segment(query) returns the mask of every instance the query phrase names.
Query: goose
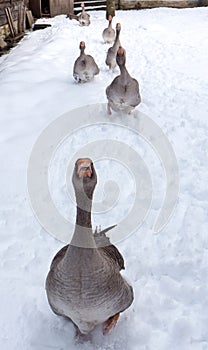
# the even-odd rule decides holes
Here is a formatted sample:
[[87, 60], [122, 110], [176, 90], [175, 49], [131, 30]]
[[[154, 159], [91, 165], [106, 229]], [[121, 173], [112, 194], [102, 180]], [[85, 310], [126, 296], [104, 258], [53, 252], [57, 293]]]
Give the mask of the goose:
[[124, 268], [124, 264], [123, 257], [115, 246], [111, 244], [109, 238], [104, 234], [115, 226], [112, 226], [102, 231], [93, 233], [91, 219], [91, 211], [93, 195], [94, 190], [97, 183], [97, 175], [92, 160], [88, 158], [81, 158], [76, 161], [72, 177], [72, 181], [75, 193], [77, 208], [76, 222], [74, 232], [70, 244], [64, 247], [57, 253], [52, 261], [50, 269], [46, 279], [46, 292], [49, 304], [53, 312], [60, 316], [64, 316], [70, 319], [76, 327], [79, 334], [88, 335], [97, 325], [101, 325], [104, 334], [107, 334], [116, 324], [119, 317], [120, 313], [127, 309], [133, 302], [133, 289], [121, 275], [120, 270]]
[[121, 44], [120, 43], [119, 37], [120, 35], [121, 27], [120, 23], [117, 23], [116, 26], [116, 37], [113, 46], [109, 48], [107, 53], [106, 60], [105, 62], [107, 66], [109, 66], [110, 69], [114, 69], [116, 66], [117, 65], [116, 60], [116, 56], [118, 49]]
[[96, 74], [97, 75], [99, 73], [99, 69], [94, 59], [91, 55], [86, 55], [84, 51], [85, 51], [85, 42], [81, 41], [79, 46], [80, 50], [80, 55], [76, 60], [74, 64], [73, 71], [73, 76], [76, 81], [79, 82], [83, 83], [92, 80]]
[[89, 26], [90, 24], [90, 16], [85, 10], [84, 6], [84, 2], [81, 3], [82, 11], [79, 15], [78, 13], [78, 15], [70, 14], [67, 15], [67, 18], [71, 19], [75, 19], [79, 22], [81, 26]]
[[115, 38], [115, 31], [112, 27], [112, 17], [110, 14], [108, 17], [109, 24], [108, 27], [104, 29], [102, 34], [104, 42], [110, 44], [114, 42]]
[[120, 69], [120, 75], [114, 78], [112, 82], [106, 89], [106, 94], [108, 101], [108, 113], [111, 114], [111, 109], [115, 111], [122, 111], [129, 114], [141, 101], [141, 98], [139, 90], [139, 85], [138, 81], [130, 76], [125, 65], [126, 60], [126, 56], [125, 51], [122, 47], [119, 47], [116, 58], [117, 63]]

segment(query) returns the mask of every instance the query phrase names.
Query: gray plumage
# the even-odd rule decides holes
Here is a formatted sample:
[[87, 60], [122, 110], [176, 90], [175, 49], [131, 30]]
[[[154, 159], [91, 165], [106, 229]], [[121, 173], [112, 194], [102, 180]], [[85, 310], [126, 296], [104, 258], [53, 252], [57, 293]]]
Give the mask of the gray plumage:
[[109, 48], [107, 53], [106, 60], [105, 62], [107, 66], [109, 66], [110, 69], [114, 69], [115, 68], [117, 64], [116, 60], [116, 56], [118, 49], [121, 44], [120, 43], [120, 39], [119, 39], [121, 27], [120, 23], [117, 23], [116, 26], [116, 37], [113, 46]]
[[126, 113], [130, 113], [141, 101], [141, 98], [139, 90], [139, 84], [137, 80], [131, 77], [127, 70], [125, 65], [126, 59], [126, 55], [124, 49], [120, 47], [117, 53], [116, 60], [118, 65], [120, 69], [120, 75], [115, 78], [112, 82], [106, 89], [106, 94], [108, 101], [108, 113], [111, 114], [111, 109], [115, 111], [122, 111]]
[[93, 79], [95, 75], [99, 74], [99, 69], [94, 59], [91, 55], [86, 55], [85, 52], [85, 44], [82, 40], [80, 43], [80, 55], [76, 60], [74, 64], [73, 71], [73, 76], [76, 81], [82, 83], [87, 82]]
[[106, 230], [93, 233], [91, 225], [91, 209], [93, 192], [97, 182], [97, 178], [95, 170], [91, 160], [86, 159], [90, 162], [90, 173], [83, 178], [79, 178], [77, 170], [80, 164], [76, 162], [75, 169], [73, 175], [73, 182], [77, 203], [77, 216], [75, 228], [71, 243], [60, 250], [56, 255], [52, 262], [46, 281], [46, 291], [49, 303], [52, 309], [56, 314], [68, 317], [78, 328], [81, 333], [86, 334], [92, 330], [96, 325], [104, 323], [111, 318], [129, 307], [133, 300], [133, 289], [121, 275], [120, 271], [124, 266], [123, 258], [117, 248], [111, 244], [105, 234]]
[[76, 15], [72, 14], [69, 14], [68, 13], [67, 18], [73, 19], [77, 19], [75, 20], [79, 21], [80, 25], [83, 26], [89, 26], [90, 24], [90, 15], [86, 12], [84, 7], [84, 3], [81, 3], [82, 11], [80, 14]]
[[104, 42], [110, 44], [114, 42], [115, 38], [115, 31], [112, 27], [112, 16], [109, 16], [108, 19], [109, 23], [107, 28], [104, 29], [102, 34]]

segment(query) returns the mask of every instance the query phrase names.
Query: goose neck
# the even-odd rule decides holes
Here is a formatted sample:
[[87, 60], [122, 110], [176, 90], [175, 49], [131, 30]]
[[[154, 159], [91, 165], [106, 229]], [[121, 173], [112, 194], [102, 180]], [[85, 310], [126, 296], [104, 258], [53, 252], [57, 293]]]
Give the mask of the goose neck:
[[96, 246], [92, 230], [91, 214], [92, 204], [92, 193], [89, 197], [86, 195], [79, 196], [79, 194], [76, 194], [77, 207], [76, 222], [74, 233], [74, 234], [72, 238], [71, 245], [72, 245], [83, 248], [96, 248]]
[[83, 47], [81, 47], [80, 50], [80, 56], [84, 55], [85, 48]]
[[120, 30], [116, 30], [116, 35], [115, 42], [118, 42], [119, 40]]
[[119, 66], [121, 74], [125, 77], [129, 75], [129, 74], [124, 63], [122, 64], [119, 65]]
[[76, 226], [79, 226], [87, 228], [92, 228], [91, 217], [91, 203], [87, 209], [87, 210], [84, 209], [77, 206], [76, 224]]

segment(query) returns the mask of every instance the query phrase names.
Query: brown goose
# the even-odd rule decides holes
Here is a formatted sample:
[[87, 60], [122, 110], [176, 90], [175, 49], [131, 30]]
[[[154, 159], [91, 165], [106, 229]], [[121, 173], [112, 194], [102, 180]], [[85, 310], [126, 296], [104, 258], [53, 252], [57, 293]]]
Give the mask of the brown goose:
[[89, 333], [96, 325], [103, 324], [103, 334], [107, 333], [116, 323], [120, 313], [129, 307], [133, 300], [133, 292], [132, 288], [120, 274], [120, 270], [124, 267], [123, 258], [115, 246], [111, 245], [109, 239], [105, 236], [105, 232], [113, 227], [111, 227], [101, 232], [93, 234], [91, 220], [91, 210], [93, 194], [97, 181], [97, 176], [92, 161], [87, 158], [77, 160], [72, 178], [77, 204], [77, 212], [75, 230], [70, 244], [61, 249], [56, 255], [52, 262], [46, 281], [46, 291], [49, 303], [53, 311], [59, 315], [68, 317], [77, 326], [79, 331], [83, 334]]
[[111, 108], [115, 111], [122, 111], [126, 113], [130, 113], [141, 101], [141, 98], [139, 90], [139, 84], [137, 80], [131, 77], [127, 70], [125, 65], [126, 59], [125, 50], [121, 47], [119, 47], [116, 58], [117, 63], [120, 69], [120, 75], [115, 78], [112, 82], [106, 89], [106, 93], [108, 101], [108, 113], [111, 114]]
[[106, 60], [105, 62], [107, 66], [109, 66], [110, 69], [114, 69], [116, 66], [117, 65], [116, 60], [116, 56], [118, 49], [121, 44], [120, 43], [119, 37], [120, 35], [121, 27], [120, 23], [117, 23], [116, 26], [116, 37], [113, 46], [109, 48], [107, 53]]
[[115, 38], [115, 31], [112, 27], [112, 17], [110, 14], [108, 18], [109, 23], [108, 27], [104, 29], [102, 34], [104, 42], [110, 44], [114, 42]]
[[80, 25], [85, 26], [89, 26], [90, 24], [90, 16], [85, 10], [84, 6], [84, 2], [81, 3], [82, 11], [79, 15], [78, 13], [78, 15], [70, 14], [67, 15], [67, 18], [73, 19], [77, 19], [75, 20], [79, 21]]
[[74, 64], [73, 71], [73, 76], [76, 81], [81, 83], [89, 81], [93, 79], [95, 75], [99, 74], [99, 69], [94, 59], [91, 55], [86, 55], [84, 51], [85, 51], [85, 42], [81, 40], [80, 45], [80, 55], [76, 60]]

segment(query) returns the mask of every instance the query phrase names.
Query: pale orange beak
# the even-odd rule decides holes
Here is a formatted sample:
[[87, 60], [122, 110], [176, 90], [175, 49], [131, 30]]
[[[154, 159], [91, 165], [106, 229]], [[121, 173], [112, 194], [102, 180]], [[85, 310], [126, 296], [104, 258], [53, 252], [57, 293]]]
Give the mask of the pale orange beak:
[[91, 178], [92, 174], [92, 165], [91, 167], [92, 161], [90, 159], [86, 158], [82, 158], [77, 161], [77, 175], [80, 177], [78, 178], [89, 177]]
[[116, 29], [119, 30], [121, 29], [121, 24], [119, 23], [116, 24]]
[[124, 51], [122, 47], [120, 46], [117, 52], [118, 55], [123, 55], [124, 53]]

